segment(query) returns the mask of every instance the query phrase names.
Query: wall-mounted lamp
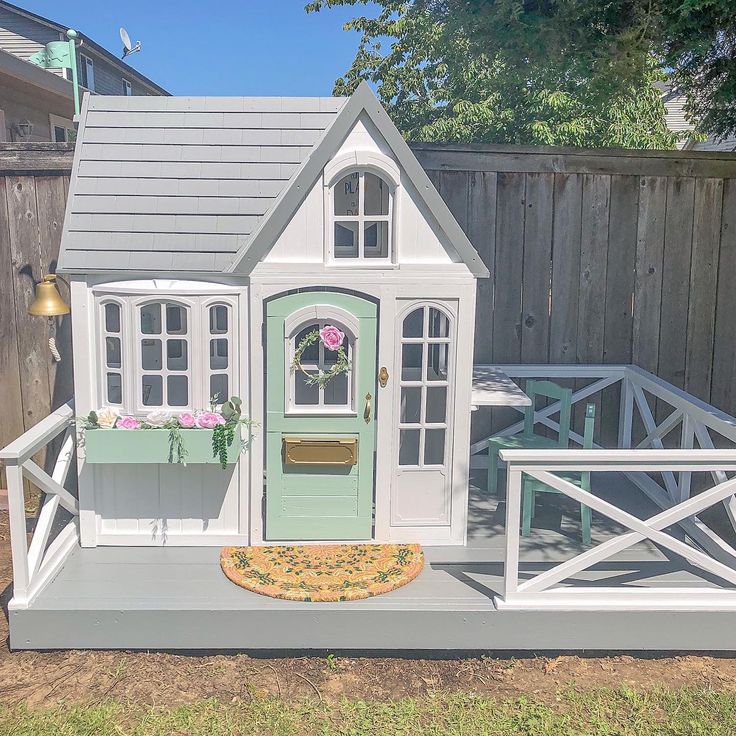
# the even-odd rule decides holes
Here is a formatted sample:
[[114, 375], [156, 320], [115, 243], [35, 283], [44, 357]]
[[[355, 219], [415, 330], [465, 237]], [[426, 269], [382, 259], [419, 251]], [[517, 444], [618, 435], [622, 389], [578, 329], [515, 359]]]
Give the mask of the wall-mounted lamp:
[[[28, 313], [33, 316], [42, 316], [48, 318], [50, 331], [54, 329], [54, 317], [70, 313], [70, 306], [64, 301], [59, 292], [56, 283], [57, 278], [61, 278], [54, 274], [48, 274], [35, 286], [35, 297], [28, 309]], [[61, 362], [61, 357], [56, 346], [55, 336], [49, 337], [49, 347], [55, 362]]]
[[22, 119], [15, 124], [15, 130], [18, 136], [21, 140], [25, 141], [29, 140], [33, 132], [33, 123], [26, 119]]

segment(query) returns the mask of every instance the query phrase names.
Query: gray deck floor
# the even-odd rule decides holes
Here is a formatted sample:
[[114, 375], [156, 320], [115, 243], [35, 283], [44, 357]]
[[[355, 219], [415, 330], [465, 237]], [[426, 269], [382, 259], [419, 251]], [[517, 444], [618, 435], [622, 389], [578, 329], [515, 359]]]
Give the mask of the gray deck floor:
[[[492, 600], [502, 587], [504, 548], [504, 504], [474, 488], [470, 505], [469, 542], [467, 547], [425, 547], [426, 568], [414, 582], [387, 594], [362, 601], [335, 603], [299, 603], [266, 598], [233, 585], [219, 570], [219, 548], [100, 548], [74, 550], [53, 582], [38, 597], [28, 611], [10, 611], [12, 648], [89, 648], [216, 649], [516, 649], [736, 649], [732, 612], [527, 612], [497, 611]], [[566, 584], [648, 586], [710, 586], [723, 584], [674, 555], [644, 541], [566, 582]], [[579, 514], [574, 504], [549, 493], [540, 501], [532, 535], [521, 542], [521, 574], [531, 576], [584, 550], [579, 541]], [[643, 519], [656, 513], [656, 507], [622, 476], [600, 475], [593, 480], [594, 491]], [[622, 532], [615, 524], [594, 513], [592, 538], [596, 544]]]

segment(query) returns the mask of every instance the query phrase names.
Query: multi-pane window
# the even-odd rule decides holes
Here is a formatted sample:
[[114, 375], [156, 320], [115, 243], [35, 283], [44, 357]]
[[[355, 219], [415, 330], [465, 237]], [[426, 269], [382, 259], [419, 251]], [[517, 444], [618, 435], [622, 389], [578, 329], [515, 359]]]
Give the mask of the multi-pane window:
[[333, 258], [338, 259], [391, 259], [391, 230], [392, 194], [388, 183], [378, 175], [365, 170], [355, 170], [343, 176], [333, 187], [332, 196], [334, 228], [333, 237]]
[[229, 305], [217, 304], [208, 307], [209, 349], [209, 361], [208, 366], [210, 399], [220, 405], [228, 399], [230, 390], [230, 327], [231, 319]]
[[90, 91], [95, 91], [94, 68], [94, 64], [92, 59], [84, 54], [80, 54], [79, 73], [79, 83]]
[[121, 337], [122, 333], [122, 316], [120, 303], [115, 302], [108, 302], [103, 305], [102, 328], [104, 343], [104, 383], [105, 403], [114, 406], [120, 406], [123, 402], [122, 388], [123, 384], [122, 374], [123, 368], [122, 345]]
[[[307, 347], [302, 353], [300, 363], [301, 369], [292, 370], [291, 395], [291, 404], [295, 407], [322, 407], [329, 408], [350, 407], [352, 403], [351, 373], [340, 373], [331, 378], [323, 388], [311, 382], [309, 377], [326, 373], [333, 368], [338, 358], [338, 353], [328, 349], [318, 340]], [[323, 320], [313, 322], [300, 328], [290, 340], [290, 362], [303, 338], [311, 332], [322, 329], [328, 321]], [[343, 346], [349, 362], [353, 363], [353, 340], [346, 331]]]
[[451, 324], [446, 312], [426, 304], [410, 312], [403, 321], [401, 329], [401, 365], [399, 378], [400, 394], [399, 437], [399, 465], [415, 467], [445, 466], [448, 422], [448, 395], [450, 375], [451, 347]]
[[125, 96], [132, 96], [132, 88], [131, 84], [127, 79], [123, 78], [122, 81], [122, 94]]
[[139, 307], [139, 359], [141, 403], [144, 407], [190, 407], [190, 364], [189, 349], [190, 341], [188, 308], [173, 302], [150, 302]]

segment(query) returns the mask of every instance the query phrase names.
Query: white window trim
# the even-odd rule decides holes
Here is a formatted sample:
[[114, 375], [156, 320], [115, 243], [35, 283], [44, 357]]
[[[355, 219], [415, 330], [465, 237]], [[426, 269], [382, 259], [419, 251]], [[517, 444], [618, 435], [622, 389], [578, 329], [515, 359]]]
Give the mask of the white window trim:
[[[160, 410], [175, 413], [191, 410], [205, 410], [209, 408], [210, 396], [209, 339], [228, 338], [228, 369], [215, 369], [212, 373], [226, 373], [228, 377], [228, 392], [231, 396], [239, 393], [238, 297], [233, 294], [213, 294], [153, 293], [149, 290], [144, 295], [100, 288], [95, 293], [97, 377], [96, 397], [98, 407], [106, 405], [107, 394], [106, 379], [106, 358], [104, 304], [115, 303], [121, 307], [121, 347], [122, 405], [113, 405], [122, 413], [143, 417], [150, 412]], [[188, 307], [187, 335], [180, 336], [172, 335], [171, 339], [187, 339], [188, 361], [187, 371], [170, 371], [176, 375], [189, 375], [189, 405], [177, 407], [143, 405], [140, 385], [142, 376], [140, 339], [145, 338], [162, 339], [165, 344], [166, 335], [141, 335], [139, 310], [144, 304], [169, 302]], [[209, 335], [209, 308], [215, 305], [225, 305], [228, 309], [228, 332], [218, 335]], [[165, 345], [162, 344], [164, 368], [166, 359]], [[166, 370], [155, 372], [165, 378]], [[165, 330], [165, 314], [163, 320]]]
[[75, 131], [74, 125], [73, 121], [54, 114], [49, 114], [49, 118], [51, 138], [53, 143], [55, 138], [54, 133], [54, 127], [63, 127], [65, 131], [65, 142], [69, 142], [69, 133]]
[[85, 67], [85, 79], [87, 83], [86, 88], [93, 93], [95, 90], [95, 85], [94, 62], [92, 58], [80, 52], [80, 61]]
[[[393, 456], [393, 463], [397, 472], [410, 471], [421, 471], [434, 472], [444, 469], [449, 471], [452, 442], [454, 414], [454, 394], [453, 390], [456, 353], [456, 333], [457, 327], [455, 315], [448, 305], [439, 301], [424, 300], [413, 302], [397, 313], [396, 330], [397, 362], [395, 367], [397, 379], [397, 389], [395, 393], [395, 409], [396, 425]], [[425, 309], [434, 308], [441, 312], [448, 320], [448, 338], [428, 337], [428, 320], [425, 320], [422, 337], [403, 337], [403, 323], [407, 316], [419, 308]], [[426, 377], [426, 369], [430, 344], [448, 344], [447, 380], [442, 381], [428, 381]], [[425, 422], [426, 402], [426, 389], [433, 387], [447, 387], [445, 419], [443, 423]], [[402, 429], [421, 429], [418, 459], [419, 465], [403, 465], [399, 463], [400, 433]], [[403, 344], [424, 344], [420, 381], [402, 379]], [[401, 422], [401, 389], [407, 387], [421, 387], [420, 422], [406, 423]], [[445, 440], [442, 464], [424, 464], [425, 432], [429, 429], [445, 429]]]
[[[359, 332], [357, 320], [350, 313], [332, 305], [312, 305], [298, 310], [287, 317], [284, 322], [285, 357], [284, 374], [284, 401], [285, 415], [292, 416], [357, 416], [355, 397], [359, 348]], [[296, 382], [292, 367], [295, 351], [294, 338], [305, 326], [316, 321], [333, 324], [344, 332], [352, 344], [350, 358], [352, 368], [348, 375], [348, 400], [346, 405], [328, 405], [321, 403], [317, 405], [309, 405], [295, 404], [295, 388]], [[320, 402], [323, 402], [323, 393], [320, 389]]]
[[[325, 262], [333, 267], [354, 268], [358, 263], [361, 268], [378, 268], [382, 269], [396, 267], [398, 263], [397, 223], [400, 200], [400, 170], [394, 161], [388, 157], [373, 151], [353, 151], [335, 159], [326, 165], [323, 173], [324, 181], [325, 241], [326, 247]], [[359, 186], [359, 216], [342, 216], [334, 214], [334, 187], [345, 176], [354, 171], [360, 172], [362, 182], [365, 173], [372, 173], [384, 180], [389, 188], [389, 206], [387, 215], [365, 215], [363, 202], [365, 187]], [[388, 256], [383, 258], [366, 258], [364, 254], [364, 225], [365, 221], [376, 222], [388, 221]], [[341, 221], [358, 222], [358, 257], [335, 258], [334, 233], [334, 224]]]
[[125, 78], [122, 78], [122, 94], [125, 96], [132, 96], [132, 85], [130, 81]]

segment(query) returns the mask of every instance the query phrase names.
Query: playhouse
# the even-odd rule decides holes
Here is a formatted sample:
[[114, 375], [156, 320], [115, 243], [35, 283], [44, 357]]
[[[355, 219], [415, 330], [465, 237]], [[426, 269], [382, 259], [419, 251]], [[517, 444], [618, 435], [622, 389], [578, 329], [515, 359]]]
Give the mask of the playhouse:
[[[203, 448], [190, 447], [187, 464], [167, 461], [156, 433], [89, 432], [78, 444], [79, 535], [82, 546], [210, 546], [342, 541], [413, 542], [436, 545], [464, 545], [467, 529], [472, 357], [476, 279], [489, 273], [370, 88], [364, 84], [349, 98], [86, 97], [81, 114], [58, 269], [71, 281], [76, 416], [110, 411], [139, 420], [197, 412], [236, 396], [250, 422], [247, 452], [231, 452], [222, 467]], [[315, 337], [326, 329], [339, 336], [339, 349]]]

